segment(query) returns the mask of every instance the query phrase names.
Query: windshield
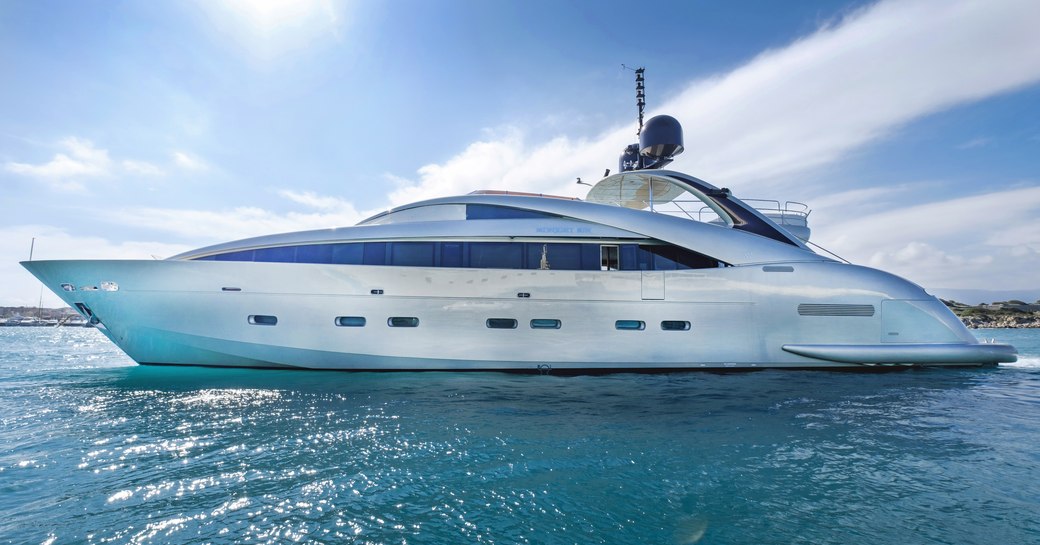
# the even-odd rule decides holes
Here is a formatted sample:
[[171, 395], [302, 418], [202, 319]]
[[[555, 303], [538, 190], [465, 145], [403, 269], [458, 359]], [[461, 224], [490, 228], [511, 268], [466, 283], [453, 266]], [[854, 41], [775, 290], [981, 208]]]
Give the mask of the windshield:
[[589, 191], [586, 201], [680, 216], [702, 222], [721, 223], [732, 226], [733, 222], [729, 215], [713, 200], [700, 191], [685, 184], [678, 183], [669, 177], [645, 172], [626, 172], [603, 179]]

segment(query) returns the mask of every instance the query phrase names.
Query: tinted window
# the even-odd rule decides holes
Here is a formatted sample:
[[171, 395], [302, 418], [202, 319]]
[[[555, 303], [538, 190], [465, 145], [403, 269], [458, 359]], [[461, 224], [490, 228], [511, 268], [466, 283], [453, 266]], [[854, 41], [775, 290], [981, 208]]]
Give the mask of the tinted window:
[[463, 243], [459, 242], [444, 242], [440, 244], [440, 266], [445, 267], [463, 267]]
[[333, 246], [328, 244], [316, 244], [314, 245], [306, 245], [297, 247], [296, 252], [296, 262], [301, 263], [332, 263]]
[[253, 261], [254, 250], [245, 250], [243, 251], [239, 251], [220, 254], [214, 257], [218, 261]]
[[530, 327], [534, 329], [560, 329], [561, 325], [561, 321], [557, 319], [533, 319], [530, 323]]
[[540, 212], [507, 207], [491, 205], [477, 204], [469, 204], [466, 208], [466, 220], [491, 219], [522, 219], [545, 218], [556, 218], [557, 216]]
[[352, 244], [339, 244], [331, 245], [331, 263], [338, 264], [362, 264], [364, 245], [360, 243]]
[[617, 330], [641, 330], [645, 329], [645, 324], [643, 321], [631, 320], [619, 320], [614, 323]]
[[475, 268], [491, 268], [514, 269], [522, 268], [523, 260], [523, 247], [522, 243], [498, 242], [489, 242], [485, 243], [469, 243], [469, 266]]
[[600, 246], [597, 244], [581, 244], [581, 250], [582, 270], [600, 270]]
[[647, 267], [652, 270], [671, 270], [684, 269], [715, 268], [719, 266], [719, 262], [709, 257], [676, 246], [656, 245], [645, 245], [639, 247], [637, 259], [640, 268]]
[[685, 331], [690, 329], [690, 322], [686, 321], [667, 320], [661, 322], [661, 329], [668, 331]]
[[677, 269], [691, 268], [689, 269], [708, 268], [715, 268], [719, 267], [719, 261], [699, 253], [691, 251], [678, 247], [673, 247], [674, 253], [669, 257], [677, 263]]
[[545, 244], [533, 243], [527, 243], [527, 269], [541, 269], [543, 253], [546, 260], [548, 270], [582, 270], [582, 258], [581, 245], [574, 243], [549, 243]]
[[432, 267], [434, 264], [434, 243], [430, 242], [396, 242], [391, 244], [391, 264], [398, 266], [421, 266]]
[[631, 244], [625, 244], [620, 247], [620, 266], [622, 270], [645, 270], [640, 268], [637, 257], [638, 251], [638, 246]]
[[368, 242], [364, 244], [364, 250], [363, 263], [366, 265], [386, 265], [386, 242]]
[[296, 258], [296, 247], [276, 247], [274, 248], [268, 248], [258, 249], [254, 251], [254, 260], [260, 262], [284, 262], [288, 263], [295, 262]]

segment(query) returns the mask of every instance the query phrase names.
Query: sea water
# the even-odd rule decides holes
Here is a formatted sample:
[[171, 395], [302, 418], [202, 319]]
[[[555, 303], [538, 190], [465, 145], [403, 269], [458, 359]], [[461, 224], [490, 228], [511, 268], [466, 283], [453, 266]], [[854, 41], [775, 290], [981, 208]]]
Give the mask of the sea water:
[[842, 544], [1040, 544], [1040, 331], [980, 330], [977, 335], [1017, 345], [1021, 362], [987, 369], [930, 369], [876, 374], [796, 371], [559, 377], [494, 373], [355, 373], [138, 367], [95, 330], [67, 328], [0, 328], [0, 543], [330, 543], [387, 544], [467, 543]]

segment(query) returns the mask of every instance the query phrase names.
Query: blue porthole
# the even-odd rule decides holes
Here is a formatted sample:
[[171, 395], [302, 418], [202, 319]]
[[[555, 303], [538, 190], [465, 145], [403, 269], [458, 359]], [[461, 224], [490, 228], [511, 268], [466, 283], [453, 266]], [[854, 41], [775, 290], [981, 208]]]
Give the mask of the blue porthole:
[[366, 324], [366, 318], [359, 316], [340, 316], [335, 318], [335, 325], [341, 327], [364, 327]]
[[615, 323], [615, 328], [618, 330], [645, 330], [645, 322], [637, 320], [617, 320]]
[[419, 319], [416, 317], [390, 317], [387, 322], [389, 327], [417, 327], [419, 324]]
[[517, 319], [505, 318], [490, 318], [486, 320], [486, 327], [493, 329], [516, 329], [518, 324]]
[[268, 315], [248, 315], [248, 323], [255, 325], [273, 326], [277, 324], [278, 320], [276, 316]]

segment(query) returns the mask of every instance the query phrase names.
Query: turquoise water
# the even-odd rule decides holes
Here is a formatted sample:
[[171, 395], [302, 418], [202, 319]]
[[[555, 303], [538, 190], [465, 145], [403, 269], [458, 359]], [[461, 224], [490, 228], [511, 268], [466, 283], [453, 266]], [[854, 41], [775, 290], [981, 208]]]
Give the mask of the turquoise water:
[[1023, 356], [1018, 364], [982, 370], [920, 370], [879, 374], [768, 371], [731, 374], [695, 373], [577, 377], [523, 376], [492, 373], [347, 373], [139, 367], [91, 329], [0, 328], [0, 543], [352, 543], [363, 544], [478, 543], [845, 544], [1040, 543], [1040, 331], [982, 330], [978, 335], [1016, 344]]

